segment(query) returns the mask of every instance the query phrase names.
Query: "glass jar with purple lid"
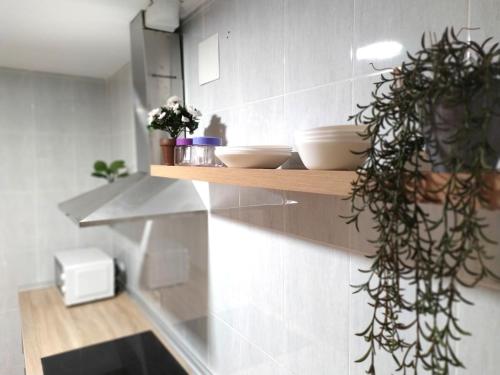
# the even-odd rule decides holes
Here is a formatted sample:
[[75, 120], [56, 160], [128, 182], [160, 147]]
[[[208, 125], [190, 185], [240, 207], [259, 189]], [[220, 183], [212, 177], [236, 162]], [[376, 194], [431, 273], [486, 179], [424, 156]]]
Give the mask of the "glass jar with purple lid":
[[174, 152], [174, 164], [177, 165], [184, 166], [191, 165], [191, 152], [193, 141], [191, 138], [180, 138], [176, 140], [176, 146]]
[[215, 155], [215, 148], [221, 145], [221, 138], [217, 137], [210, 137], [206, 136], [204, 137], [194, 137], [191, 150], [191, 165], [198, 166], [207, 166], [211, 167], [222, 166], [222, 165]]

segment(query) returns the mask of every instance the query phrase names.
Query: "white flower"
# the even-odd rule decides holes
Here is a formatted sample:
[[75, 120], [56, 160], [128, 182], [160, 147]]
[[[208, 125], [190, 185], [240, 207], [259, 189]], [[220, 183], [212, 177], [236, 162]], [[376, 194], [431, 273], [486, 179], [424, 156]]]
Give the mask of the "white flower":
[[182, 122], [186, 123], [190, 122], [190, 119], [184, 116], [182, 116], [181, 119]]
[[148, 124], [151, 125], [153, 121], [154, 121], [156, 116], [161, 112], [161, 110], [160, 108], [156, 108], [152, 110], [148, 113]]
[[149, 118], [150, 117], [153, 117], [157, 115], [161, 112], [161, 109], [160, 108], [156, 108], [152, 110], [148, 113]]
[[166, 115], [166, 112], [162, 112], [158, 117], [159, 120], [163, 119]]
[[179, 114], [180, 112], [180, 105], [181, 104], [177, 103], [173, 105], [172, 108], [175, 114]]
[[202, 113], [197, 109], [194, 106], [190, 105], [187, 107], [187, 111], [193, 116], [198, 117], [202, 116]]
[[167, 104], [166, 102], [167, 107], [173, 108], [181, 102], [180, 98], [177, 96], [173, 96], [169, 98], [168, 97]]

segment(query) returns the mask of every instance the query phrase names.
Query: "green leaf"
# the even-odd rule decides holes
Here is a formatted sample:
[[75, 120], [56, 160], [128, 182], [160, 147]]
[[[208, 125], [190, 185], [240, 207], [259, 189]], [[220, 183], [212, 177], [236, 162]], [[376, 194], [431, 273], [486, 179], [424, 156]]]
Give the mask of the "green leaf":
[[125, 172], [120, 174], [119, 173], [118, 178], [121, 178], [129, 176], [129, 173], [127, 172]]
[[120, 169], [125, 168], [125, 162], [122, 160], [114, 160], [110, 165], [109, 170], [114, 173], [117, 173]]
[[107, 171], [107, 165], [104, 161], [100, 160], [99, 160], [94, 163], [94, 167], [95, 171], [99, 172], [103, 172]]

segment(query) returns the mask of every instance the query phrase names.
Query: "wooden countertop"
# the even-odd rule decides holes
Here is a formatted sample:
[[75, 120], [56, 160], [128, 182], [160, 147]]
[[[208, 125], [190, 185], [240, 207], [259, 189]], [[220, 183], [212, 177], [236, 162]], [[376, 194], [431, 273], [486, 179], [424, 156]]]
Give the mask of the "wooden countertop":
[[114, 298], [72, 307], [66, 307], [63, 302], [58, 290], [54, 287], [23, 291], [19, 293], [19, 298], [22, 326], [22, 336], [25, 361], [26, 375], [43, 375], [41, 358], [47, 356], [149, 330], [153, 331], [166, 347], [186, 369], [190, 372], [189, 366], [170, 346], [163, 338], [159, 331], [125, 292]]

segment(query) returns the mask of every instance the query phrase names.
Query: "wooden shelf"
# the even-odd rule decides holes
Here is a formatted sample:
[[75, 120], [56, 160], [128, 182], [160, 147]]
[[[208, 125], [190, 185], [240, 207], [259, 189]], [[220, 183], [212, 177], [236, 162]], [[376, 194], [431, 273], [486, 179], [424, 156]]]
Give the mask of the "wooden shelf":
[[[151, 165], [151, 175], [159, 177], [193, 180], [241, 186], [312, 193], [329, 195], [348, 196], [351, 190], [351, 183], [356, 179], [356, 171], [329, 171], [307, 170], [261, 169], [216, 168], [206, 167], [194, 167]], [[428, 172], [422, 183], [428, 194], [421, 200], [439, 203], [443, 198], [443, 193], [434, 193], [450, 176], [445, 173], [434, 173]], [[488, 177], [487, 182], [492, 188], [488, 195], [488, 199], [492, 208], [500, 209], [500, 173], [493, 173]]]
[[324, 171], [302, 170], [267, 169], [249, 169], [227, 168], [195, 167], [151, 165], [151, 176], [202, 181], [214, 183], [281, 190], [294, 191], [330, 195], [347, 196], [351, 188], [351, 182], [356, 178], [356, 173], [352, 171]]

